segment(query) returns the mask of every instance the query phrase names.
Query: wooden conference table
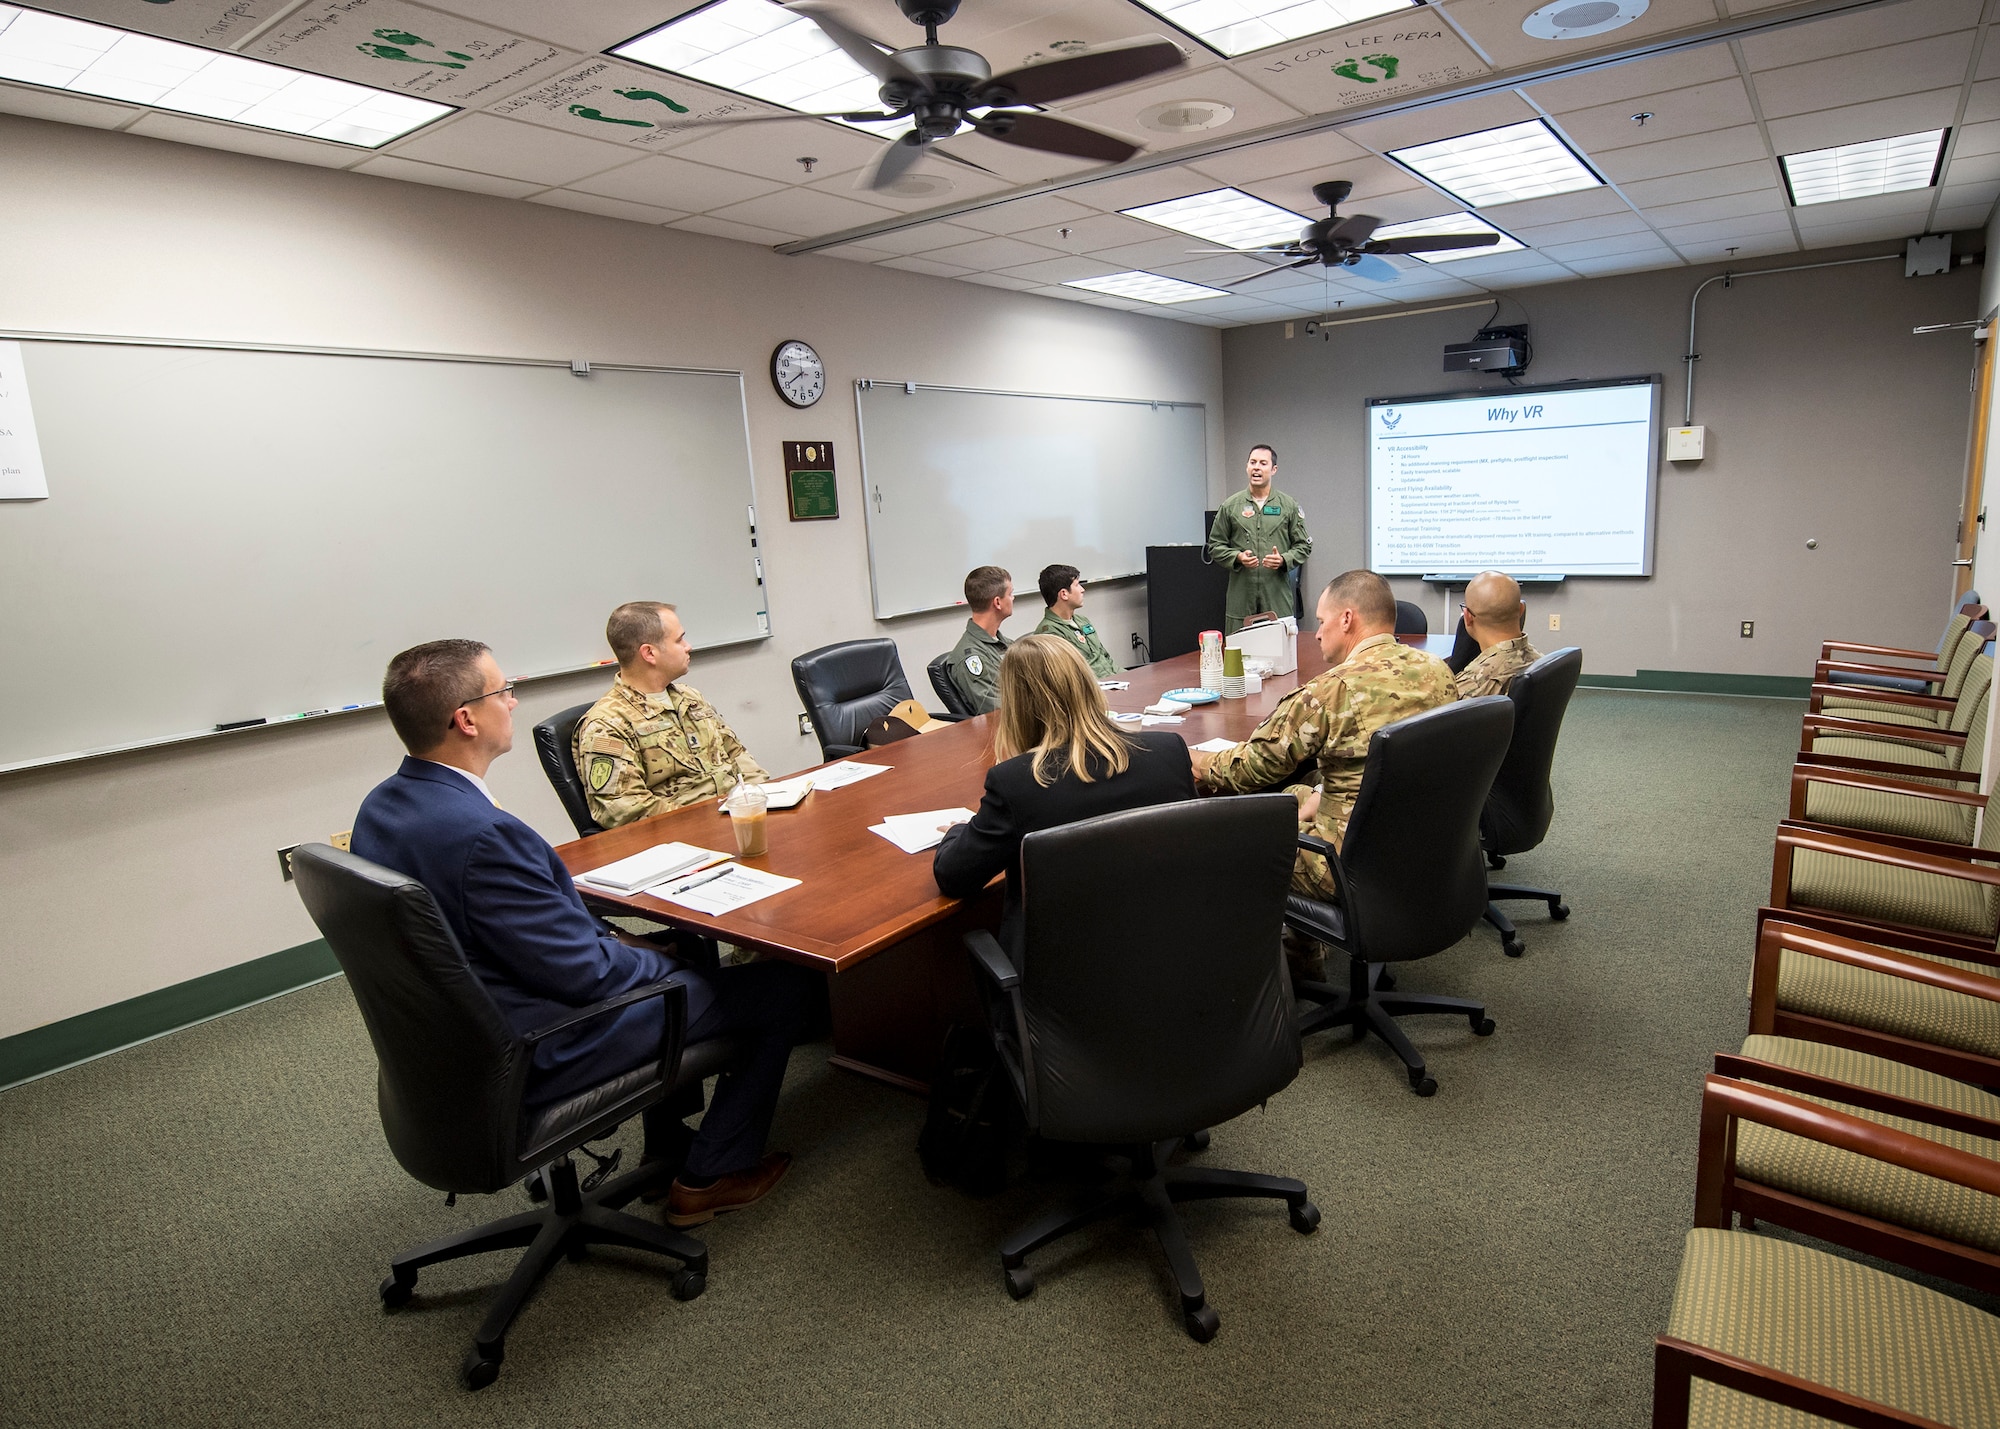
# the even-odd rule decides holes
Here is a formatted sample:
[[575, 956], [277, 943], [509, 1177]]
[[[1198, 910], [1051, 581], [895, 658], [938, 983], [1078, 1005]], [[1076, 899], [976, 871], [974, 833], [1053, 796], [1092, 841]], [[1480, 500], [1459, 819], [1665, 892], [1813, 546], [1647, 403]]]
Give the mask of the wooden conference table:
[[[962, 935], [972, 928], [998, 926], [1000, 881], [968, 901], [943, 897], [933, 881], [931, 853], [907, 854], [869, 829], [886, 815], [956, 807], [977, 808], [992, 759], [993, 718], [983, 715], [852, 757], [891, 770], [854, 785], [809, 795], [800, 806], [768, 815], [769, 852], [741, 862], [801, 881], [798, 886], [722, 916], [707, 916], [641, 893], [622, 897], [589, 889], [590, 902], [784, 958], [829, 973], [835, 1064], [919, 1092], [925, 1090], [948, 1024], [978, 1018]], [[726, 852], [735, 846], [727, 818], [711, 800], [563, 845], [557, 851], [573, 876], [670, 840]], [[1193, 745], [1215, 738], [1244, 739], [1289, 691], [1326, 669], [1313, 637], [1301, 634], [1297, 672], [1267, 679], [1258, 695], [1192, 708], [1174, 730]], [[1198, 656], [1189, 654], [1122, 673], [1131, 688], [1106, 694], [1112, 711], [1139, 711], [1170, 689], [1198, 684]], [[1442, 656], [1451, 637], [1403, 637]]]

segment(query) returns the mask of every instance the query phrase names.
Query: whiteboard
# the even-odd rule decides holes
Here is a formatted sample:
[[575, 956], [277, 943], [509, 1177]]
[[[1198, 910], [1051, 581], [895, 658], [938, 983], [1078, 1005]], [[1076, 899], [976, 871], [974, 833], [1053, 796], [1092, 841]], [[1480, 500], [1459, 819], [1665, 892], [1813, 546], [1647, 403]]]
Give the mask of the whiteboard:
[[1368, 566], [1383, 574], [1468, 576], [1487, 569], [1543, 579], [1577, 576], [1641, 577], [1650, 575], [1659, 443], [1659, 378], [1634, 378], [1368, 401]]
[[974, 566], [999, 565], [1011, 571], [1017, 591], [1031, 590], [1043, 566], [1074, 565], [1088, 581], [1143, 574], [1147, 545], [1201, 541], [1207, 490], [1206, 413], [1202, 404], [1043, 395], [864, 380], [856, 385], [874, 613], [884, 618], [963, 604], [963, 579]]
[[581, 668], [609, 658], [602, 634], [610, 609], [630, 598], [676, 602], [696, 647], [758, 639], [769, 631], [753, 537], [754, 497], [741, 373], [596, 366], [584, 377], [561, 363], [218, 345], [143, 345], [136, 341], [37, 340], [21, 344], [49, 487], [47, 500], [0, 503], [0, 769], [185, 737], [256, 717], [270, 721], [376, 703], [389, 656], [424, 639], [463, 636], [487, 641], [510, 678]]

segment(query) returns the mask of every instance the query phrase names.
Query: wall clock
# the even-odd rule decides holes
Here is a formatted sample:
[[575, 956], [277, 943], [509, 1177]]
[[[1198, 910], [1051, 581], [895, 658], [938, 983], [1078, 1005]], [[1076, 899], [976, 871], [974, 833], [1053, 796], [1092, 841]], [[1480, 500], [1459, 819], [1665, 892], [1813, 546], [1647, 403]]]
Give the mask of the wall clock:
[[808, 344], [799, 340], [786, 340], [774, 350], [771, 360], [771, 379], [778, 394], [793, 407], [802, 409], [814, 405], [824, 393], [826, 384], [825, 365], [818, 353]]

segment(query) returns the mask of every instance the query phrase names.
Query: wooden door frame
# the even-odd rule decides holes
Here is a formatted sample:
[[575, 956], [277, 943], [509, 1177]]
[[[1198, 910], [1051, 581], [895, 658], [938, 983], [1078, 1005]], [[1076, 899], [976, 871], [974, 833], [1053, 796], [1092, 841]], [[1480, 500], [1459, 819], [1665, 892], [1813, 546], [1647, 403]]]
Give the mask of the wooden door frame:
[[1979, 540], [1987, 446], [1991, 435], [1991, 406], [1994, 385], [1996, 316], [2000, 314], [1999, 307], [1982, 318], [1984, 326], [1973, 334], [1977, 351], [1972, 383], [1974, 397], [1961, 513], [1958, 527], [1954, 572], [1953, 604], [1972, 586], [1974, 554]]

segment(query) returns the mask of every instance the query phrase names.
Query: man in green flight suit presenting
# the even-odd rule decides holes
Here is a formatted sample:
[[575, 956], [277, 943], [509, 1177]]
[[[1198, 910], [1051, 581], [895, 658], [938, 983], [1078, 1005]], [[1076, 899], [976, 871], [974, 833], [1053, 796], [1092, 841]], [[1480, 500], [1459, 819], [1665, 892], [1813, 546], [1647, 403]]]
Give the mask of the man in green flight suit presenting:
[[1262, 443], [1251, 448], [1246, 466], [1248, 486], [1225, 499], [1218, 508], [1206, 550], [1210, 561], [1230, 567], [1223, 634], [1235, 634], [1250, 616], [1266, 612], [1288, 616], [1294, 609], [1291, 572], [1304, 564], [1313, 547], [1300, 507], [1291, 496], [1273, 489], [1272, 481], [1277, 465], [1274, 447]]

